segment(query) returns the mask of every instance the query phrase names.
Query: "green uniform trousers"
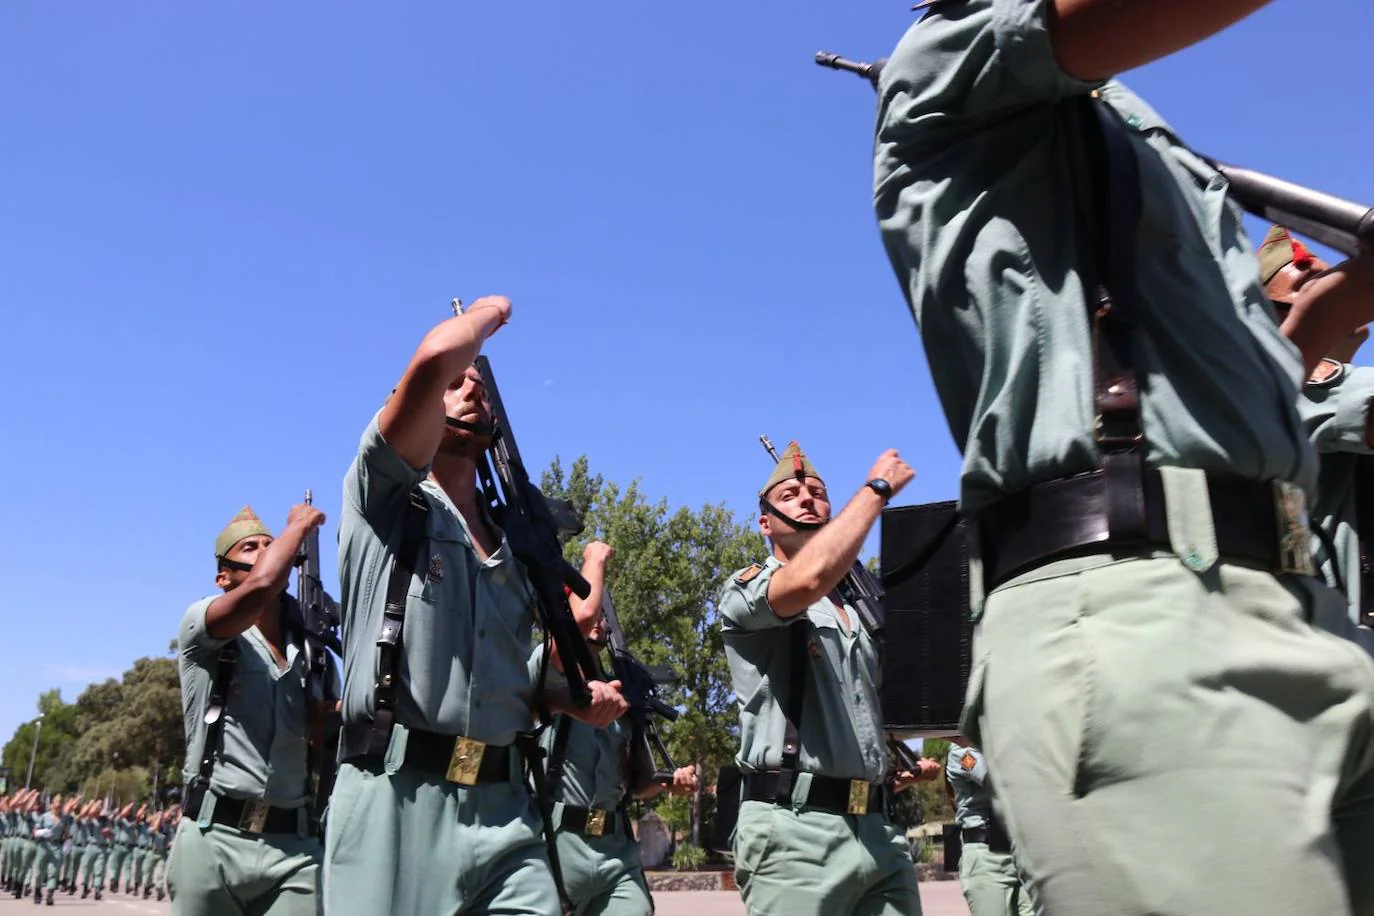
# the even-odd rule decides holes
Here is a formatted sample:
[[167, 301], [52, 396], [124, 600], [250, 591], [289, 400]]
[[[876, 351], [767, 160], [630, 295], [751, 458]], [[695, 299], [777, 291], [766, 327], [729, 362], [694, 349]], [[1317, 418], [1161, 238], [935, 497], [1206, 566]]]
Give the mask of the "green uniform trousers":
[[802, 808], [801, 812], [760, 801], [741, 802], [734, 840], [735, 875], [747, 912], [753, 916], [919, 916], [921, 908], [916, 873], [903, 832], [881, 813], [853, 816]]
[[144, 863], [144, 878], [142, 886], [145, 890], [155, 890], [162, 886], [165, 880], [165, 866], [167, 857], [166, 853], [149, 850]]
[[188, 818], [181, 819], [166, 868], [166, 884], [174, 916], [233, 916], [315, 916], [320, 912], [320, 845], [318, 839], [290, 834], [255, 834], [217, 823], [204, 828]]
[[326, 839], [326, 908], [330, 916], [374, 916], [378, 914], [499, 914], [506, 916], [557, 916], [561, 910], [541, 832], [541, 821], [527, 787], [515, 779], [466, 787], [406, 766], [392, 775], [371, 773], [347, 763], [341, 765], [331, 800]]
[[108, 880], [112, 890], [118, 890], [122, 871], [127, 857], [132, 852], [128, 845], [116, 842], [112, 844], [107, 862], [108, 874]]
[[61, 865], [61, 844], [57, 842], [45, 842], [37, 843], [36, 863], [34, 871], [34, 888], [44, 887], [54, 891], [58, 887]]
[[85, 848], [84, 864], [81, 881], [83, 887], [103, 890], [105, 883], [105, 872], [107, 856], [107, 849], [94, 844], [88, 844]]
[[962, 847], [959, 865], [959, 876], [962, 891], [972, 916], [1035, 916], [1028, 890], [1023, 885], [1012, 854], [991, 851], [986, 843], [965, 843]]
[[616, 832], [597, 837], [586, 837], [573, 833], [557, 832], [557, 846], [564, 888], [575, 909], [576, 916], [651, 916], [654, 907], [644, 877], [638, 842], [624, 832], [624, 819], [617, 815]]
[[1281, 576], [1226, 562], [1196, 573], [1171, 554], [1064, 559], [1022, 575], [988, 595], [976, 637], [976, 659], [965, 711], [965, 732], [983, 749], [997, 781], [995, 802], [1038, 903], [1052, 916], [1159, 914], [1182, 916], [1374, 913], [1374, 750], [1374, 661], [1357, 645], [1313, 628], [1307, 620], [1343, 611], [1343, 599], [1313, 578]]
[[142, 877], [142, 866], [145, 850], [139, 847], [135, 846], [129, 848], [125, 857], [122, 883], [126, 891], [132, 892], [140, 888]]
[[61, 857], [60, 882], [66, 884], [74, 880], [74, 877], [78, 863], [79, 847], [73, 847], [63, 851]]
[[39, 844], [35, 840], [25, 838], [19, 840], [14, 863], [14, 879], [21, 887], [29, 884], [34, 883], [33, 872]]

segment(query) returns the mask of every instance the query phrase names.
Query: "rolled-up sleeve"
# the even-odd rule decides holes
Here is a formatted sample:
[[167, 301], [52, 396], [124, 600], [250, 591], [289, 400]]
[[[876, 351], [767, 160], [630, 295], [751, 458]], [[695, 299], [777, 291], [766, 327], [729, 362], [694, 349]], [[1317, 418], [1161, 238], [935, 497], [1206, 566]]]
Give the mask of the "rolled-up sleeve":
[[362, 435], [357, 456], [347, 472], [344, 485], [344, 496], [364, 518], [373, 521], [385, 516], [392, 505], [406, 496], [413, 487], [427, 475], [429, 467], [413, 468], [385, 441], [380, 430], [378, 411]]
[[781, 618], [774, 611], [768, 601], [768, 586], [772, 576], [780, 566], [770, 563], [760, 568], [751, 567], [732, 576], [722, 591], [719, 601], [718, 609], [727, 626], [747, 630], [757, 630], [785, 626], [793, 622], [794, 618]]
[[183, 616], [179, 630], [178, 645], [181, 656], [189, 661], [201, 664], [214, 652], [229, 642], [229, 638], [215, 638], [209, 633], [206, 618], [208, 610], [216, 598], [210, 597], [196, 602], [190, 606]]
[[1368, 443], [1369, 406], [1374, 396], [1374, 367], [1346, 367], [1344, 374], [1334, 383], [1326, 385], [1307, 385], [1299, 401], [1299, 411], [1314, 447], [1322, 453], [1374, 454]]

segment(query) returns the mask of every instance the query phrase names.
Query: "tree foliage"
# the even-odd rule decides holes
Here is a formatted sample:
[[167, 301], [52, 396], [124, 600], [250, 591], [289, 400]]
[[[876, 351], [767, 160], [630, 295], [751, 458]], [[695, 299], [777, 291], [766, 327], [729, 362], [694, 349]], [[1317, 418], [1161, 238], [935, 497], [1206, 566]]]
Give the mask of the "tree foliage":
[[179, 780], [178, 770], [185, 753], [179, 677], [176, 662], [169, 658], [139, 658], [119, 681], [112, 678], [88, 686], [72, 704], [64, 703], [57, 689], [41, 694], [37, 706], [43, 714], [41, 731], [34, 722], [19, 727], [0, 755], [15, 775], [14, 783], [23, 784], [36, 731], [39, 735], [32, 783], [51, 792], [82, 792], [89, 797], [111, 793], [118, 800], [129, 801], [150, 796], [155, 778], [160, 789]]
[[[722, 504], [708, 504], [694, 510], [684, 507], [671, 511], [665, 500], [650, 502], [635, 481], [624, 487], [591, 473], [585, 456], [576, 459], [566, 473], [557, 457], [542, 477], [541, 487], [546, 495], [570, 500], [583, 519], [585, 531], [565, 545], [565, 557], [576, 566], [586, 543], [594, 539], [608, 542], [616, 551], [607, 571], [607, 583], [631, 651], [646, 665], [668, 665], [679, 675], [678, 683], [662, 688], [666, 699], [682, 711], [679, 720], [661, 729], [677, 766], [695, 763], [704, 785], [713, 782], [717, 768], [733, 759], [739, 741], [738, 718], [715, 600], [728, 575], [765, 555], [762, 536], [738, 523]], [[698, 843], [702, 816], [701, 792], [690, 807], [690, 835]]]

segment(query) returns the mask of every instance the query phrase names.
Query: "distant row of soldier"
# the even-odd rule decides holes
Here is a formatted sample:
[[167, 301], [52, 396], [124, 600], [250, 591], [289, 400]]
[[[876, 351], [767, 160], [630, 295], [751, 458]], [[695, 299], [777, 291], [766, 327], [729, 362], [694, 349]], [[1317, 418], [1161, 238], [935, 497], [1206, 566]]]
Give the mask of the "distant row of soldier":
[[122, 883], [128, 894], [164, 899], [165, 864], [180, 813], [177, 805], [159, 812], [131, 803], [112, 811], [104, 801], [54, 795], [46, 803], [38, 789], [16, 791], [0, 800], [0, 871], [4, 889], [18, 899], [31, 895], [36, 904], [54, 905], [54, 894], [60, 890], [74, 896], [79, 886], [82, 900], [94, 893], [94, 899], [101, 900], [107, 880], [112, 892], [119, 892]]

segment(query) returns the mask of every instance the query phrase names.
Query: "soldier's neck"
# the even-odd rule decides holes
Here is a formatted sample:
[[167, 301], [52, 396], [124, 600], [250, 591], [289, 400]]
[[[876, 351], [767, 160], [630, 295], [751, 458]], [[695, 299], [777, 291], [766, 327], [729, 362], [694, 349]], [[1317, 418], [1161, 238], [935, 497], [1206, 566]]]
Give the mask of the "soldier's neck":
[[431, 466], [430, 478], [443, 490], [463, 518], [470, 533], [474, 547], [484, 561], [495, 549], [496, 541], [493, 533], [488, 529], [486, 519], [478, 500], [476, 480], [476, 463], [471, 457], [455, 454], [441, 453], [436, 455]]

